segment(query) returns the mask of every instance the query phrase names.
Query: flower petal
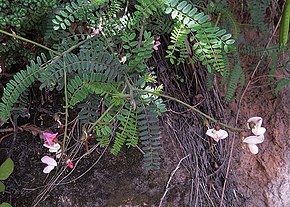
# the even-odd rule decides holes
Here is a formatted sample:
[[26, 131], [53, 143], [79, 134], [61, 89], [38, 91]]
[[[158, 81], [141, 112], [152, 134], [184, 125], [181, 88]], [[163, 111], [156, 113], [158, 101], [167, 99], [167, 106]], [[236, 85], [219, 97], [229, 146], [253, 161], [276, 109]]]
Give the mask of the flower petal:
[[206, 133], [206, 135], [210, 136], [211, 137], [217, 142], [222, 139], [226, 139], [224, 138], [228, 137], [228, 132], [224, 130], [220, 129], [218, 130], [212, 129], [208, 129]]
[[220, 139], [224, 139], [228, 137], [228, 132], [224, 130], [221, 130], [221, 128], [218, 132], [218, 136]]
[[251, 129], [250, 124], [251, 122], [255, 124], [257, 127], [261, 127], [263, 119], [260, 117], [250, 117], [252, 118], [248, 119], [247, 124], [248, 129]]
[[252, 136], [246, 137], [243, 141], [244, 143], [253, 144], [258, 144], [263, 142], [264, 140], [264, 135], [259, 135], [261, 136]]
[[161, 43], [159, 41], [155, 41], [155, 43], [153, 47], [153, 49], [157, 51], [158, 49], [158, 47]]
[[57, 133], [53, 134], [48, 132], [44, 132], [42, 133], [45, 138], [52, 139], [57, 138], [55, 137], [59, 134]]
[[50, 150], [48, 151], [53, 153], [56, 152], [60, 149], [61, 146], [57, 143], [53, 144], [52, 146], [46, 145], [48, 144], [44, 144], [42, 145]]
[[72, 169], [73, 167], [74, 169], [74, 165], [73, 162], [69, 159], [66, 160], [68, 161], [66, 161], [68, 166]]
[[52, 171], [55, 167], [56, 166], [51, 166], [50, 165], [46, 166], [43, 170], [43, 173], [47, 174], [51, 172], [51, 169]]
[[257, 154], [259, 151], [258, 147], [256, 146], [258, 145], [252, 144], [248, 144], [249, 149], [252, 154]]
[[266, 128], [262, 127], [256, 127], [252, 129], [252, 133], [258, 136], [258, 135], [262, 135], [266, 132]]
[[46, 164], [50, 166], [57, 166], [57, 162], [52, 158], [48, 156], [45, 156], [41, 158], [41, 161]]
[[207, 135], [213, 138], [217, 137], [216, 134], [216, 130], [214, 129], [209, 129], [206, 131], [206, 135]]

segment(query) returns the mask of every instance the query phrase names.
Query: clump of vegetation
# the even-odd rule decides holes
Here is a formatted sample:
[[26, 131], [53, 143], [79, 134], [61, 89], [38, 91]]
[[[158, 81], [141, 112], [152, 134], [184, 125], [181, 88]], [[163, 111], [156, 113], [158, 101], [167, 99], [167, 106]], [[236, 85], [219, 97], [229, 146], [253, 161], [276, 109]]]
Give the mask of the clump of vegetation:
[[[56, 157], [67, 163], [69, 167], [74, 168], [71, 159], [76, 157], [76, 151], [69, 151], [69, 145], [75, 140], [85, 146], [89, 153], [88, 140], [94, 138], [100, 147], [109, 147], [112, 154], [117, 155], [123, 147], [138, 147], [143, 154], [144, 167], [147, 171], [160, 169], [160, 160], [159, 151], [161, 144], [159, 117], [167, 110], [162, 98], [167, 98], [183, 104], [202, 116], [234, 131], [242, 132], [242, 129], [232, 127], [222, 123], [181, 101], [163, 94], [162, 85], [158, 84], [155, 74], [155, 70], [150, 63], [152, 56], [164, 50], [169, 64], [192, 64], [199, 63], [204, 66], [195, 69], [205, 71], [208, 75], [208, 90], [212, 89], [215, 78], [226, 85], [225, 101], [228, 103], [239, 95], [245, 87], [246, 73], [240, 62], [240, 52], [251, 53], [248, 47], [241, 48], [238, 41], [241, 36], [239, 26], [231, 11], [227, 6], [226, 1], [217, 1], [202, 7], [198, 5], [200, 1], [162, 0], [153, 1], [145, 0], [130, 1], [122, 0], [92, 0], [63, 1], [45, 0], [40, 1], [28, 0], [23, 2], [13, 1], [3, 1], [0, 5], [0, 39], [1, 45], [0, 54], [7, 69], [24, 64], [26, 69], [21, 68], [5, 86], [0, 105], [0, 120], [2, 125], [8, 121], [12, 112], [23, 116], [28, 109], [28, 90], [37, 82], [40, 90], [57, 91], [63, 93], [63, 119], [55, 118], [61, 135], [54, 136], [53, 140], [43, 137], [46, 147], [54, 154], [41, 160], [48, 165], [44, 173], [48, 173], [56, 167], [56, 161], [50, 157]], [[247, 1], [251, 12], [253, 22], [264, 34], [266, 25], [261, 18], [268, 5], [266, 1], [258, 8], [257, 2]], [[262, 49], [261, 58], [267, 53], [273, 59], [271, 74], [275, 73], [279, 53], [283, 51], [278, 47]], [[217, 141], [226, 138], [225, 132], [221, 137], [216, 129], [212, 129], [209, 136]], [[79, 133], [68, 122], [73, 121], [82, 129]], [[76, 117], [69, 117], [71, 110], [77, 111]], [[260, 50], [252, 47], [255, 54]], [[46, 132], [40, 132], [41, 137]], [[282, 87], [280, 82], [277, 89]]]

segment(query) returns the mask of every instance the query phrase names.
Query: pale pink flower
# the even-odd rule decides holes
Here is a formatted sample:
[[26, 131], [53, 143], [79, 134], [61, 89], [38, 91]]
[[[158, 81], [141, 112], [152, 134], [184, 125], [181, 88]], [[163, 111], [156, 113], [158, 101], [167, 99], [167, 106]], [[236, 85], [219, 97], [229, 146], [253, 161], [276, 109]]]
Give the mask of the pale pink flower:
[[52, 158], [48, 156], [45, 156], [41, 158], [41, 161], [46, 164], [48, 165], [44, 168], [43, 173], [47, 174], [49, 173], [57, 166], [57, 162]]
[[161, 43], [160, 40], [159, 42], [160, 36], [157, 36], [154, 41], [153, 49], [157, 51], [158, 50], [158, 46], [162, 44]]
[[226, 139], [224, 138], [228, 137], [228, 132], [219, 128], [220, 127], [215, 127], [217, 128], [209, 129], [207, 130], [206, 135], [209, 135], [207, 136], [211, 137], [217, 142], [222, 139]]
[[247, 143], [249, 149], [252, 154], [256, 154], [260, 151], [259, 150], [257, 146], [257, 144], [259, 144], [263, 142], [264, 140], [264, 135], [257, 135], [259, 136], [254, 135], [252, 136], [247, 137], [242, 141], [245, 143]]
[[263, 135], [266, 131], [267, 130], [263, 127], [261, 127], [263, 119], [260, 117], [250, 117], [252, 118], [248, 119], [247, 124], [248, 129], [251, 129], [253, 134], [258, 135], [256, 136], [260, 135]]

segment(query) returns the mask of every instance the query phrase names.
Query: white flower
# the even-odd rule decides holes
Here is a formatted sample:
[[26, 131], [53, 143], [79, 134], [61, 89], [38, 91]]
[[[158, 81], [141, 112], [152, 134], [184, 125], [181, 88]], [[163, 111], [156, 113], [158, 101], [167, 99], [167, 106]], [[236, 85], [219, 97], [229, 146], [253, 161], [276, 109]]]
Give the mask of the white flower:
[[44, 144], [42, 145], [50, 150], [48, 151], [54, 153], [58, 152], [58, 151], [60, 148], [61, 147], [59, 143], [54, 143], [51, 145]]
[[228, 137], [228, 135], [227, 131], [223, 130], [218, 127], [211, 129], [209, 129], [207, 130], [206, 135], [209, 135], [207, 136], [211, 137], [217, 142], [222, 139], [226, 139], [224, 138]]
[[248, 129], [251, 129], [253, 134], [258, 135], [256, 136], [260, 135], [263, 135], [266, 131], [267, 130], [263, 127], [261, 127], [263, 119], [260, 117], [250, 117], [252, 118], [248, 119], [247, 124]]
[[47, 174], [51, 172], [57, 165], [57, 162], [52, 158], [48, 156], [45, 156], [41, 158], [41, 161], [46, 164], [49, 165], [45, 167], [43, 171], [43, 173]]
[[247, 137], [243, 140], [243, 142], [248, 144], [249, 149], [252, 154], [257, 154], [259, 150], [256, 144], [259, 144], [263, 142], [264, 140], [264, 135], [260, 135], [256, 136], [255, 135]]

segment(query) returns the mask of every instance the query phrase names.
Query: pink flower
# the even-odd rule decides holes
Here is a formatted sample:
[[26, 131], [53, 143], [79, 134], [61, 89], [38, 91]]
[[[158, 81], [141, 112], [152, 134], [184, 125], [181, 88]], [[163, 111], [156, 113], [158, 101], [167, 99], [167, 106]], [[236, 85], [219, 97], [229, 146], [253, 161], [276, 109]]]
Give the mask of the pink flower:
[[264, 133], [266, 132], [266, 128], [265, 128], [261, 126], [262, 124], [263, 119], [260, 117], [251, 117], [247, 122], [247, 128], [252, 130], [253, 135], [250, 136], [245, 138], [243, 141], [243, 142], [248, 144], [248, 147], [251, 153], [253, 154], [257, 154], [259, 151], [257, 144], [259, 144], [263, 142], [264, 140]]
[[99, 34], [100, 30], [97, 28], [98, 29], [93, 28], [92, 33], [91, 35], [94, 36], [97, 34]]
[[251, 153], [253, 154], [257, 154], [259, 150], [256, 144], [259, 144], [263, 142], [264, 140], [264, 135], [257, 135], [259, 136], [254, 135], [252, 136], [246, 137], [243, 141], [243, 142], [248, 144], [248, 147]]
[[48, 156], [45, 156], [41, 158], [41, 161], [46, 164], [48, 165], [44, 168], [43, 173], [47, 174], [49, 173], [57, 166], [57, 162], [52, 158]]
[[162, 44], [161, 43], [160, 40], [159, 42], [160, 36], [157, 36], [154, 41], [153, 49], [157, 51], [158, 50], [158, 46]]
[[45, 140], [45, 141], [44, 143], [49, 146], [50, 146], [54, 145], [52, 144], [55, 143], [57, 139], [56, 138], [58, 134], [58, 133], [53, 134], [48, 132], [43, 132], [42, 134]]
[[206, 135], [209, 135], [207, 136], [211, 137], [217, 142], [222, 139], [226, 139], [224, 138], [228, 137], [228, 135], [227, 131], [223, 130], [218, 127], [211, 129], [209, 129], [207, 130]]
[[261, 127], [263, 119], [260, 117], [250, 117], [252, 118], [248, 119], [247, 124], [248, 129], [251, 129], [253, 134], [258, 135], [256, 136], [260, 135], [263, 135], [266, 131], [267, 130], [263, 127]]
[[69, 157], [67, 157], [66, 160], [67, 165], [72, 169], [73, 167], [74, 169], [74, 164], [73, 163]]

